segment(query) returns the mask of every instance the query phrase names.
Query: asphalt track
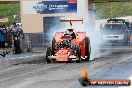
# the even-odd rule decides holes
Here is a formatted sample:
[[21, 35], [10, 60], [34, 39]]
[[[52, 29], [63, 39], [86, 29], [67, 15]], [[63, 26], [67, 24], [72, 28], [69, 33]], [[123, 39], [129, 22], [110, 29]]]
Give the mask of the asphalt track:
[[[113, 72], [110, 72], [113, 67], [118, 68], [120, 67], [120, 63], [127, 62], [131, 61], [132, 55], [132, 46], [113, 46], [111, 47], [103, 47], [101, 50], [102, 54], [100, 54], [100, 56], [94, 58], [94, 55], [93, 57], [94, 59], [89, 62], [75, 63], [76, 62], [70, 63], [56, 63], [48, 64], [40, 60], [39, 61], [35, 60], [26, 61], [28, 60], [26, 59], [24, 59], [24, 60], [20, 62], [20, 61], [12, 63], [11, 64], [12, 60], [8, 60], [0, 62], [0, 88], [82, 88], [79, 83], [78, 80], [78, 79], [81, 75], [81, 68], [84, 67], [87, 72], [88, 70], [89, 76], [89, 77], [93, 79], [96, 79], [101, 78], [99, 79], [107, 78], [111, 78], [113, 74], [115, 79], [116, 75], [114, 75], [114, 69]], [[124, 77], [122, 72], [118, 78], [120, 78]], [[127, 78], [132, 74], [126, 74], [125, 78], [126, 77]], [[118, 70], [119, 72], [119, 73], [123, 70]], [[38, 59], [36, 56], [34, 59]], [[44, 57], [40, 59], [45, 59]], [[125, 63], [121, 65], [126, 65]], [[45, 56], [45, 53], [42, 54]], [[17, 59], [13, 59], [14, 61]], [[8, 63], [5, 62], [9, 61], [8, 62]], [[132, 64], [128, 63], [131, 65], [132, 65]]]

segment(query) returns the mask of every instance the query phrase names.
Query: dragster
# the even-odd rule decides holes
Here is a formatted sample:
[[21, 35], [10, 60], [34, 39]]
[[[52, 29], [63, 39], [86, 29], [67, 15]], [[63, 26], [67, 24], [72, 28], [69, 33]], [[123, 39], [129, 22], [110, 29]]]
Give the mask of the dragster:
[[64, 20], [60, 20], [60, 22], [70, 22], [71, 27], [66, 30], [68, 31], [62, 32], [57, 32], [55, 33], [55, 37], [53, 37], [52, 41], [52, 45], [47, 47], [46, 57], [46, 61], [47, 63], [56, 62], [68, 62], [75, 61], [79, 63], [79, 62], [84, 61], [89, 61], [90, 57], [91, 49], [90, 45], [90, 41], [89, 37], [86, 36], [86, 32], [80, 32], [82, 31], [75, 32], [75, 29], [72, 28], [72, 22], [82, 21], [83, 24], [83, 20], [82, 19], [80, 20], [76, 20], [62, 19]]

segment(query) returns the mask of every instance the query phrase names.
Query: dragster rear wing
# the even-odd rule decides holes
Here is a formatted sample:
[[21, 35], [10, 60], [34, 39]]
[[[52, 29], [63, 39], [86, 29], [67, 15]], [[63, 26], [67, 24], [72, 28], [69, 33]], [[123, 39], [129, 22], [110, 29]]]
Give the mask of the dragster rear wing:
[[83, 19], [73, 18], [66, 18], [62, 17], [64, 18], [60, 18], [60, 22], [71, 22], [69, 23], [74, 22], [76, 22], [81, 21], [83, 25]]

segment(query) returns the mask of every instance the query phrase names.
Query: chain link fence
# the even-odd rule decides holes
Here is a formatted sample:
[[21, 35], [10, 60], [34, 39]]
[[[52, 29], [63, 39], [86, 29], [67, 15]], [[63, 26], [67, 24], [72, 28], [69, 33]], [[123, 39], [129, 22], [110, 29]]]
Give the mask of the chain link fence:
[[[40, 50], [40, 51], [43, 50], [44, 48], [46, 48], [47, 45], [50, 44], [50, 41], [51, 39], [50, 40], [48, 36], [50, 35], [48, 33], [24, 33], [25, 38], [24, 38], [24, 42], [26, 46], [29, 41], [31, 42], [31, 46], [32, 46], [33, 50], [39, 51]], [[52, 38], [52, 37], [51, 38]]]

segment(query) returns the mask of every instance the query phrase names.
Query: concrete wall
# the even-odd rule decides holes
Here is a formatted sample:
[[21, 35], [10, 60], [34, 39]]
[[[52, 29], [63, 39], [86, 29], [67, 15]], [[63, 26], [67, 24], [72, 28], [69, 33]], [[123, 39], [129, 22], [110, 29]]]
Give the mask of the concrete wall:
[[[87, 17], [88, 11], [87, 13], [88, 9], [88, 0], [78, 0], [77, 3], [77, 14], [73, 13], [75, 14], [71, 13], [67, 14], [69, 13], [66, 14], [23, 14], [23, 1], [32, 1], [30, 0], [20, 0], [21, 8], [21, 20], [23, 27], [24, 32], [26, 33], [30, 33], [43, 32], [43, 27], [44, 29], [43, 24], [43, 17], [47, 17], [58, 16], [66, 16], [70, 17], [68, 16], [73, 17], [71, 16], [76, 17], [74, 16], [79, 17], [83, 17], [83, 18]], [[47, 1], [45, 0], [32, 0], [35, 1]]]

